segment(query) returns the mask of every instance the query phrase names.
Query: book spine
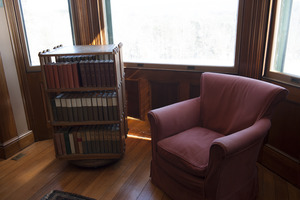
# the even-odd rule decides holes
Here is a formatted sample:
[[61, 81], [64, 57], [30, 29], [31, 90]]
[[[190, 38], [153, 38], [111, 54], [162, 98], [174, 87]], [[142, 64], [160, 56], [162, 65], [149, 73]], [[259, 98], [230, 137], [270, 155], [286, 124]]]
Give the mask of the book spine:
[[81, 61], [79, 64], [80, 72], [81, 82], [83, 87], [87, 87], [87, 81], [86, 72], [85, 68], [86, 70], [85, 64], [86, 66], [86, 62], [85, 61]]
[[72, 67], [70, 63], [67, 63], [66, 65], [68, 77], [68, 80], [69, 88], [74, 88], [75, 87], [74, 84], [74, 80], [73, 76]]
[[53, 72], [55, 84], [55, 88], [59, 89], [61, 87], [60, 84], [59, 77], [58, 68], [59, 67], [55, 64], [52, 65], [53, 69]]
[[69, 81], [68, 66], [67, 64], [63, 64], [62, 67], [63, 65], [63, 79], [65, 87], [66, 88], [70, 88]]
[[72, 69], [72, 71], [74, 82], [74, 86], [75, 88], [79, 88], [80, 87], [79, 78], [78, 68], [78, 64], [77, 62], [73, 62], [71, 65]]
[[61, 64], [57, 64], [58, 72], [59, 80], [60, 84], [60, 88], [66, 88], [65, 81], [64, 82], [64, 77], [63, 64], [59, 63]]

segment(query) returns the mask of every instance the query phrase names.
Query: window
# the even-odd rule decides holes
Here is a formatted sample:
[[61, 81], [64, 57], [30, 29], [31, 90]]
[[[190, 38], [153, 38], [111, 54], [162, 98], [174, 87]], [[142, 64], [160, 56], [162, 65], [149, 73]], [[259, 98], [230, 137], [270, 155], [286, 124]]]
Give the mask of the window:
[[151, 1], [129, 0], [111, 0], [111, 11], [112, 19], [113, 39], [115, 43], [122, 42], [124, 45], [124, 61], [134, 63], [145, 63], [168, 64], [182, 65], [234, 67], [235, 66], [238, 26], [238, 14], [239, 0], [188, 0], [184, 1], [178, 0], [155, 0]]
[[30, 66], [39, 66], [39, 60], [38, 53], [43, 50], [51, 48], [61, 44], [65, 46], [73, 44], [73, 40], [70, 17], [68, 0], [20, 0], [21, 13], [23, 18], [23, 23], [27, 48], [27, 52]]
[[275, 11], [273, 29], [274, 30], [272, 39], [271, 40], [272, 47], [271, 48], [271, 54], [269, 68], [267, 75], [274, 78], [285, 81], [299, 84], [300, 72], [300, 13], [300, 0], [279, 0], [275, 6]]

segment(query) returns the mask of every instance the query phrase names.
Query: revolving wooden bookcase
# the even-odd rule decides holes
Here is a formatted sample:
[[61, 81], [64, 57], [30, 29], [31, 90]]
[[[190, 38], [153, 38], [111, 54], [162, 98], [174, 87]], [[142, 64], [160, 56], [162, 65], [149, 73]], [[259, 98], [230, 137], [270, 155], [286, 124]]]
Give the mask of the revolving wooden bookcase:
[[122, 57], [122, 43], [118, 45], [90, 45], [58, 46], [51, 50], [47, 50], [39, 53], [44, 86], [43, 96], [46, 107], [46, 118], [52, 128], [56, 157], [60, 159], [66, 159], [77, 165], [89, 167], [93, 167], [110, 163], [122, 158], [125, 151], [125, 139], [127, 135], [127, 113], [125, 91], [125, 86], [124, 69]]

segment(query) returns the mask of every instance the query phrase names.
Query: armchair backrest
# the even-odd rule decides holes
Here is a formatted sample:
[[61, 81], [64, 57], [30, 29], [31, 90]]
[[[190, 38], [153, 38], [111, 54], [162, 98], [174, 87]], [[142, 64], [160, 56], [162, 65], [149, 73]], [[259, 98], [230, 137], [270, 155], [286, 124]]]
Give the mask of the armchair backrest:
[[264, 118], [270, 118], [274, 107], [285, 98], [288, 92], [285, 88], [259, 80], [233, 75], [229, 75], [213, 73], [203, 73], [201, 76], [200, 95], [201, 99], [200, 104], [200, 116], [201, 126], [218, 132], [227, 135], [251, 126], [259, 119]]

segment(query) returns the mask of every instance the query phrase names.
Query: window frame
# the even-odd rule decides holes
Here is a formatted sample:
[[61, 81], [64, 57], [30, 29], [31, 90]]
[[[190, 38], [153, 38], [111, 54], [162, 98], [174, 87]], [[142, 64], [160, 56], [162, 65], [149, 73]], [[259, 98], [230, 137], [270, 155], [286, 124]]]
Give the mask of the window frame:
[[297, 75], [288, 74], [281, 72], [271, 71], [272, 56], [273, 48], [275, 48], [276, 42], [272, 42], [274, 41], [276, 25], [276, 19], [277, 11], [278, 1], [271, 0], [270, 3], [269, 17], [268, 30], [268, 34], [266, 42], [266, 52], [264, 68], [265, 68], [263, 76], [266, 79], [283, 84], [286, 84], [300, 89], [300, 77], [296, 76]]
[[[22, 51], [24, 55], [24, 60], [25, 68], [27, 72], [37, 72], [41, 71], [41, 66], [39, 65], [31, 65], [30, 57], [29, 48], [26, 31], [24, 23], [26, 23], [24, 21], [22, 8], [20, 0], [17, 0], [15, 1], [17, 10], [16, 13], [18, 25], [18, 30], [20, 34], [20, 40], [22, 48]], [[75, 44], [74, 26], [73, 25], [72, 18], [72, 14], [70, 4], [70, 0], [68, 0], [68, 5], [70, 20], [72, 38], [73, 44]], [[42, 48], [41, 51], [43, 51]], [[56, 44], [59, 45], [61, 44]], [[51, 48], [53, 47], [48, 47]]]
[[[194, 72], [214, 72], [225, 73], [238, 74], [238, 70], [239, 66], [241, 44], [242, 30], [242, 24], [244, 12], [244, 1], [246, 0], [239, 0], [238, 5], [238, 11], [237, 22], [235, 51], [234, 66], [218, 66], [210, 65], [212, 66], [202, 65], [196, 65], [174, 64], [166, 64], [154, 63], [132, 62], [124, 62], [125, 69], [126, 68], [136, 69], [159, 70], [183, 71]], [[110, 37], [112, 37], [111, 34]]]

